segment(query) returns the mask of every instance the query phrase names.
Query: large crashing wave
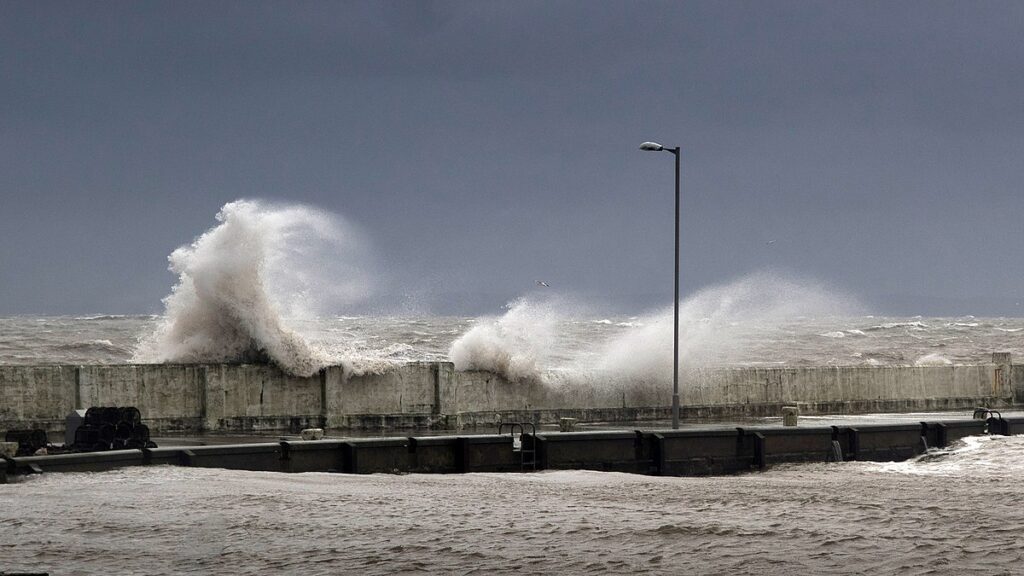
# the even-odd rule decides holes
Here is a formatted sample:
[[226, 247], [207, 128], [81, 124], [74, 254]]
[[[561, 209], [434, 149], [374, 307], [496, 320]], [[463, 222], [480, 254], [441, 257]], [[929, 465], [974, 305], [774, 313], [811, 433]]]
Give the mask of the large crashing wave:
[[226, 204], [217, 215], [218, 224], [187, 246], [180, 247], [169, 256], [170, 268], [179, 280], [165, 300], [165, 317], [153, 335], [142, 340], [133, 360], [143, 362], [213, 363], [217, 362], [270, 361], [289, 373], [308, 377], [329, 362], [325, 354], [312, 346], [287, 325], [287, 319], [307, 317], [360, 300], [369, 293], [373, 276], [365, 245], [352, 227], [336, 216], [307, 206], [273, 204], [255, 200], [240, 200]]

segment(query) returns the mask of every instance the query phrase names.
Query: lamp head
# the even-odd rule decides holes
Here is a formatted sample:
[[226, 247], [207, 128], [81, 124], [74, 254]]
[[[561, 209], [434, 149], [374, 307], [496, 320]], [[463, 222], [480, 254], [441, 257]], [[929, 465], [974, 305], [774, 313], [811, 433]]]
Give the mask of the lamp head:
[[640, 149], [646, 151], [661, 151], [665, 148], [660, 144], [653, 142], [644, 142], [640, 145]]

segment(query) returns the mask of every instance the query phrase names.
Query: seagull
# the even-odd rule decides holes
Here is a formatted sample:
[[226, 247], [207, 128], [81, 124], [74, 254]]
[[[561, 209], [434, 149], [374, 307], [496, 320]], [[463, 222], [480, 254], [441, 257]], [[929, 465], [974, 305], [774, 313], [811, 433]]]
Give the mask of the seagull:
[[543, 287], [550, 287], [548, 286], [550, 285], [543, 281], [537, 280], [536, 283], [538, 286]]
[[775, 242], [775, 240], [768, 240], [770, 241], [766, 241], [766, 245], [773, 245]]

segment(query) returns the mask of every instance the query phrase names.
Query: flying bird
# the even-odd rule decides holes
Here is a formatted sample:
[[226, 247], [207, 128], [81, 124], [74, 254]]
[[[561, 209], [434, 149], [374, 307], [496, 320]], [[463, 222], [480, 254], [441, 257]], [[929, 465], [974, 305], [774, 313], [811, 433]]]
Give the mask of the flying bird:
[[536, 283], [538, 286], [543, 287], [550, 287], [548, 286], [550, 285], [543, 281], [537, 280]]

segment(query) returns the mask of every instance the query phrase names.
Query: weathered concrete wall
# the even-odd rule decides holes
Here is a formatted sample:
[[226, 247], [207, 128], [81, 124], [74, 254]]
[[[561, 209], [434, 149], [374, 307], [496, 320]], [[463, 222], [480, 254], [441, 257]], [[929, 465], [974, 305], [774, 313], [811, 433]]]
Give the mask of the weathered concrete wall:
[[[270, 366], [232, 365], [0, 366], [0, 430], [16, 427], [41, 427], [54, 431], [62, 430], [65, 415], [74, 408], [109, 405], [138, 406], [145, 421], [156, 431], [295, 431], [307, 427], [375, 429], [422, 427], [457, 429], [464, 426], [516, 420], [552, 422], [565, 415], [587, 421], [633, 421], [667, 417], [671, 398], [671, 387], [662, 382], [620, 381], [606, 374], [554, 378], [548, 382], [511, 382], [487, 372], [455, 372], [451, 363], [426, 362], [404, 364], [382, 374], [355, 374], [335, 365], [309, 378], [291, 377]], [[1008, 355], [995, 355], [991, 364], [926, 367], [795, 367], [704, 370], [690, 371], [681, 376], [681, 401], [684, 416], [778, 415], [781, 405], [801, 403], [807, 413], [844, 413], [923, 410], [966, 409], [981, 405], [997, 408], [1024, 403], [1024, 365], [1012, 366]]]
[[326, 401], [326, 426], [330, 428], [359, 428], [425, 426], [436, 426], [441, 403], [439, 399], [439, 376], [443, 368], [450, 372], [449, 367], [429, 362], [416, 362], [398, 366], [385, 374], [348, 374], [340, 367], [331, 367], [325, 371], [324, 394]]
[[90, 365], [77, 368], [76, 408], [86, 408], [92, 406], [134, 406], [138, 408], [144, 421], [153, 429], [169, 431], [191, 431], [202, 429], [203, 392], [207, 367], [191, 365]]
[[267, 430], [292, 430], [323, 425], [323, 391], [322, 374], [311, 377], [296, 377], [285, 374], [273, 367], [262, 365], [213, 365], [204, 367], [205, 377], [205, 407], [203, 418], [206, 429], [244, 432]]
[[65, 416], [76, 407], [76, 385], [77, 369], [72, 366], [0, 366], [0, 431], [15, 426], [27, 428], [62, 429]]
[[1013, 392], [1014, 403], [1018, 405], [1024, 405], [1024, 364], [1020, 365], [1012, 365], [1010, 372], [1010, 386]]
[[995, 365], [956, 365], [927, 367], [902, 366], [880, 367], [823, 367], [735, 369], [699, 372], [686, 379], [683, 404], [707, 405], [808, 402], [817, 403], [858, 400], [903, 400], [949, 398], [1000, 398], [1012, 402], [1013, 392], [1008, 380], [1009, 371]]

